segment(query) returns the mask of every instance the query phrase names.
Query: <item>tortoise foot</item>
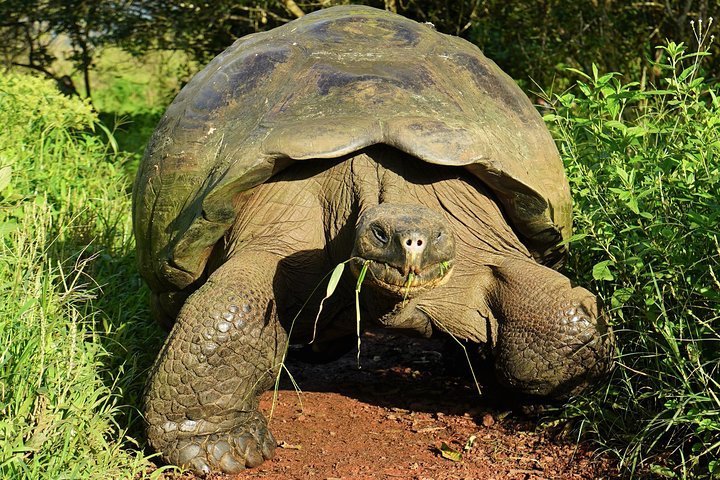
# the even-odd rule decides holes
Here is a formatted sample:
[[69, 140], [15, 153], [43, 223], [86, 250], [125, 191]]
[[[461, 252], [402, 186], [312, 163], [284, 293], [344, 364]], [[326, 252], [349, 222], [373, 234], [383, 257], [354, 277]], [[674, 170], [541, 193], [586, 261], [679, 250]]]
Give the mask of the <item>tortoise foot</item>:
[[191, 469], [197, 473], [204, 474], [212, 472], [221, 472], [229, 474], [238, 473], [246, 468], [257, 467], [266, 460], [273, 457], [276, 446], [276, 442], [261, 414], [253, 413], [238, 426], [229, 431], [207, 435], [198, 435], [184, 438], [178, 442], [174, 452], [170, 451], [165, 452], [166, 457], [175, 463]]

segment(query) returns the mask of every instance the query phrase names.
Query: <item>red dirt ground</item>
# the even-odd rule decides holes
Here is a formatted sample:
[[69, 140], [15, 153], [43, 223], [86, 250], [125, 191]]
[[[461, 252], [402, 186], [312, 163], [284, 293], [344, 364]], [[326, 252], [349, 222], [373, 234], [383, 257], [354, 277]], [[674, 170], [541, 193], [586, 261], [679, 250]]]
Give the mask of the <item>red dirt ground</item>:
[[[280, 446], [273, 459], [256, 468], [235, 476], [211, 475], [210, 480], [278, 479], [363, 480], [529, 479], [597, 479], [617, 477], [617, 470], [609, 459], [595, 456], [587, 447], [557, 438], [537, 427], [537, 422], [503, 407], [491, 406], [479, 396], [471, 381], [449, 374], [442, 358], [443, 343], [435, 340], [409, 339], [376, 333], [364, 336], [361, 351], [361, 370], [357, 370], [354, 352], [330, 364], [313, 365], [290, 360], [287, 366], [302, 390], [300, 399], [290, 383], [285, 381], [281, 385], [270, 426]], [[441, 453], [442, 443], [463, 454], [459, 462], [444, 458]], [[273, 391], [262, 395], [261, 408], [268, 414], [273, 401]], [[178, 477], [184, 480], [196, 478], [188, 474]]]

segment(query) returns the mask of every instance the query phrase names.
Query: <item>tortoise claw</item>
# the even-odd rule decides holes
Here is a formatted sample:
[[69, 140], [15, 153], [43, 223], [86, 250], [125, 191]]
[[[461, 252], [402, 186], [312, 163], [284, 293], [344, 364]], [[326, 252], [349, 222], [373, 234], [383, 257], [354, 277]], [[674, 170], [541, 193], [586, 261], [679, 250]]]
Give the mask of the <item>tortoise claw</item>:
[[218, 471], [228, 474], [236, 474], [247, 468], [257, 467], [267, 459], [273, 458], [276, 443], [263, 418], [259, 415], [253, 415], [248, 421], [228, 432], [188, 437], [182, 440], [175, 450], [176, 454], [171, 451], [164, 452], [169, 459], [175, 458], [175, 463], [192, 470], [198, 474], [206, 474], [212, 471]]

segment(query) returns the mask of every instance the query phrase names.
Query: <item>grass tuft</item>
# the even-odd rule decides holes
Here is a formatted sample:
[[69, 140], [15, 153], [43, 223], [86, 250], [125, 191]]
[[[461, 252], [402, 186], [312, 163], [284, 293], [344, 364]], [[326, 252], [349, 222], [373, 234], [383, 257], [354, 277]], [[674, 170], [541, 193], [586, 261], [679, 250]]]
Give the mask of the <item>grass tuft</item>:
[[29, 76], [4, 73], [0, 78], [0, 173], [0, 274], [0, 344], [0, 477], [18, 479], [134, 478], [145, 475], [149, 462], [127, 429], [137, 427], [138, 414], [127, 403], [135, 405], [142, 383], [142, 372], [152, 360], [141, 352], [160, 339], [146, 320], [145, 294], [134, 266], [130, 218], [129, 181], [123, 172], [123, 161], [87, 103], [60, 95], [51, 83]]

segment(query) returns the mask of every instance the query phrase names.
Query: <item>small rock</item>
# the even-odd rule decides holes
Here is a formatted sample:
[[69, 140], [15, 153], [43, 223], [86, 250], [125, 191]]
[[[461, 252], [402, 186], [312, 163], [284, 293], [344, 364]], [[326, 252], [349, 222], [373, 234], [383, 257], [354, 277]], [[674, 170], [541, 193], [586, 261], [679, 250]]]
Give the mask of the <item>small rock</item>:
[[490, 427], [494, 425], [495, 424], [495, 420], [491, 414], [485, 414], [483, 417], [482, 421], [482, 425], [486, 427]]

